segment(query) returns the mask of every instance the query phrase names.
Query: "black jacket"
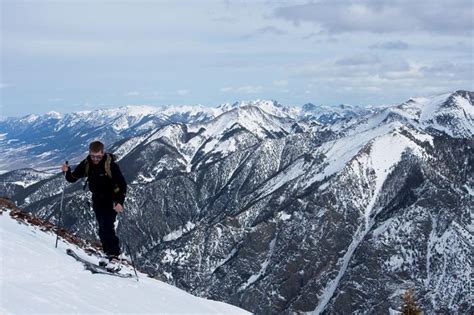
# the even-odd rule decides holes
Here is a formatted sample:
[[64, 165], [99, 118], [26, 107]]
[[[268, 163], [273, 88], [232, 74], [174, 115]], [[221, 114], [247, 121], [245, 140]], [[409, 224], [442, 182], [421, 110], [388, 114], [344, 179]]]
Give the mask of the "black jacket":
[[70, 167], [66, 173], [66, 180], [73, 183], [86, 176], [86, 164], [88, 164], [88, 177], [89, 189], [93, 195], [93, 200], [112, 201], [123, 205], [127, 188], [127, 184], [122, 174], [118, 165], [112, 160], [110, 164], [111, 178], [106, 174], [105, 165], [107, 154], [105, 154], [102, 160], [96, 165], [92, 162], [89, 156], [78, 165], [72, 173]]

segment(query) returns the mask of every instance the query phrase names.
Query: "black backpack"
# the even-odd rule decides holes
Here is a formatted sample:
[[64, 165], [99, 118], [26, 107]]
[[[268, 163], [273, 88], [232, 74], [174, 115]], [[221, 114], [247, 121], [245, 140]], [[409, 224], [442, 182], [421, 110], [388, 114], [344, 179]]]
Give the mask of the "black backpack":
[[[106, 176], [109, 177], [112, 182], [114, 186], [114, 193], [118, 193], [120, 190], [118, 186], [113, 180], [111, 168], [111, 163], [113, 162], [115, 163], [116, 158], [114, 154], [108, 153], [106, 153], [106, 159], [104, 167], [105, 167]], [[85, 177], [87, 178], [83, 188], [85, 190], [86, 187], [88, 183], [89, 167], [89, 161], [86, 157], [85, 162]]]

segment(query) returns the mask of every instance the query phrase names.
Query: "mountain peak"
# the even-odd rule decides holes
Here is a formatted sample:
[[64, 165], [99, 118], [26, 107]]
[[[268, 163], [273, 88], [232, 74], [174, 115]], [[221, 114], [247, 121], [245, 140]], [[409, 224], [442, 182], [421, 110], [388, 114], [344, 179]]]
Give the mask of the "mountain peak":
[[402, 110], [405, 115], [420, 122], [423, 128], [431, 128], [448, 134], [454, 137], [471, 137], [474, 133], [474, 107], [473, 103], [474, 97], [474, 92], [460, 90], [458, 91], [439, 94], [431, 96], [410, 98], [407, 102], [395, 107]]
[[160, 108], [148, 105], [126, 105], [126, 106], [119, 108], [122, 109], [126, 113], [133, 116], [144, 116], [150, 114], [156, 113], [156, 112], [160, 111]]
[[40, 116], [36, 114], [29, 114], [31, 115], [24, 116], [24, 117], [20, 119], [20, 122], [28, 123], [32, 123], [38, 120], [39, 118], [40, 120]]
[[452, 93], [455, 94], [460, 95], [467, 98], [472, 98], [474, 94], [474, 92], [466, 90], [458, 90]]
[[313, 111], [317, 109], [318, 107], [319, 106], [312, 103], [307, 103], [303, 105], [302, 108], [303, 111]]
[[282, 107], [283, 106], [276, 101], [274, 100], [264, 100], [258, 99], [256, 100], [243, 100], [237, 101], [233, 103], [224, 103], [217, 107], [224, 109], [224, 110], [228, 110], [233, 108], [249, 106], [254, 106], [258, 107], [271, 105], [270, 106]]
[[59, 112], [55, 111], [51, 111], [47, 113], [46, 112], [45, 117], [57, 119], [61, 119], [62, 117], [62, 116]]
[[223, 112], [231, 110], [235, 108], [241, 108], [250, 106], [257, 107], [270, 114], [281, 117], [289, 117], [295, 114], [295, 109], [281, 104], [275, 100], [262, 100], [258, 99], [256, 100], [244, 101], [240, 101], [232, 103], [226, 103], [219, 106], [218, 108], [222, 110]]

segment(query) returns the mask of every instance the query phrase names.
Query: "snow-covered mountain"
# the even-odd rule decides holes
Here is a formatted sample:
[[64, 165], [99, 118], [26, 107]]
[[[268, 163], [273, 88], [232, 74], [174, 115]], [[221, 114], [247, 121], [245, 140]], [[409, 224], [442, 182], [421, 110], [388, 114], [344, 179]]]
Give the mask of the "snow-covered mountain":
[[[0, 249], [1, 255], [0, 270], [1, 286], [0, 313], [5, 314], [86, 314], [113, 313], [154, 314], [159, 313], [176, 314], [249, 314], [231, 305], [195, 297], [179, 289], [149, 277], [145, 274], [139, 272], [139, 283], [133, 278], [126, 279], [105, 275], [93, 274], [83, 268], [82, 264], [66, 254], [66, 248], [72, 248], [83, 258], [97, 263], [97, 257], [88, 255], [83, 249], [61, 238], [55, 249], [55, 234], [46, 232], [42, 226], [35, 226], [21, 220], [16, 220], [9, 215], [11, 210], [1, 206], [0, 211]], [[124, 266], [129, 273], [132, 268]]]
[[468, 138], [474, 136], [473, 126], [474, 124], [474, 111], [472, 93], [465, 91], [456, 91], [458, 92], [442, 94], [432, 97], [420, 97], [411, 99], [407, 102], [395, 108], [393, 112], [398, 113], [410, 119], [417, 121], [423, 129], [431, 128], [445, 133], [453, 137], [461, 137]]
[[6, 174], [0, 174], [0, 195], [12, 196], [32, 185], [43, 180], [51, 177], [55, 175], [54, 173], [43, 172], [32, 169], [20, 169], [12, 172], [4, 173]]
[[299, 116], [300, 111], [297, 107], [287, 106], [281, 104], [274, 100], [257, 100], [253, 101], [242, 101], [233, 103], [229, 103], [223, 104], [218, 107], [222, 112], [225, 112], [235, 108], [240, 108], [250, 106], [258, 107], [268, 113], [274, 116], [290, 118], [295, 118]]
[[178, 122], [186, 123], [197, 122], [203, 122], [213, 118], [222, 112], [218, 109], [200, 106], [164, 107], [138, 106], [126, 106], [114, 109], [75, 112], [64, 116], [56, 112], [51, 112], [44, 115], [30, 115], [20, 118], [9, 118], [0, 122], [0, 152], [2, 156], [0, 163], [0, 171], [4, 172], [10, 170], [26, 167], [35, 168], [47, 168], [67, 160], [77, 162], [80, 156], [88, 151], [87, 144], [96, 139], [102, 139], [106, 144], [111, 144], [128, 137], [138, 135], [153, 129]]
[[[309, 107], [295, 115], [279, 114], [277, 103], [231, 105], [213, 118], [205, 121], [173, 124], [116, 142], [111, 149], [121, 157], [119, 163], [130, 185], [126, 206], [129, 215], [119, 228], [139, 253], [138, 262], [141, 267], [194, 294], [227, 302], [259, 314], [300, 312], [329, 313], [387, 313], [401, 307], [401, 294], [411, 286], [417, 293], [417, 301], [426, 313], [472, 313], [470, 269], [472, 265], [473, 233], [471, 210], [474, 206], [473, 92], [458, 91], [453, 93], [411, 100], [399, 105], [382, 107], [326, 119], [305, 116], [300, 113], [316, 110]], [[65, 188], [66, 226], [80, 236], [96, 239], [93, 220], [81, 182], [69, 186], [58, 174], [17, 191], [12, 197], [29, 211], [45, 218], [56, 219], [61, 190]]]
[[[244, 113], [246, 108], [258, 108], [267, 114], [284, 119], [320, 121], [324, 123], [342, 120], [360, 116], [367, 113], [366, 109], [347, 106], [335, 108], [320, 106], [317, 112], [307, 106], [301, 108], [282, 105], [275, 101], [259, 100], [255, 101], [243, 101], [230, 104], [223, 104], [219, 107], [191, 106], [168, 106], [162, 107], [140, 106], [128, 106], [112, 109], [89, 111], [83, 111], [62, 115], [56, 112], [51, 112], [44, 115], [30, 115], [19, 118], [7, 118], [0, 121], [0, 153], [2, 157], [0, 164], [0, 173], [21, 168], [49, 169], [67, 160], [74, 163], [87, 151], [87, 144], [96, 139], [101, 139], [108, 145], [175, 123], [190, 124], [205, 123], [228, 111]], [[262, 121], [262, 127], [267, 122]], [[246, 117], [241, 117], [241, 122]]]
[[372, 113], [376, 112], [384, 108], [383, 106], [379, 107], [361, 107], [341, 104], [337, 106], [331, 106], [315, 105], [311, 103], [307, 103], [298, 111], [297, 115], [300, 119], [305, 120], [312, 120], [317, 121], [324, 124], [332, 124], [339, 121], [346, 121], [356, 117], [365, 116]]

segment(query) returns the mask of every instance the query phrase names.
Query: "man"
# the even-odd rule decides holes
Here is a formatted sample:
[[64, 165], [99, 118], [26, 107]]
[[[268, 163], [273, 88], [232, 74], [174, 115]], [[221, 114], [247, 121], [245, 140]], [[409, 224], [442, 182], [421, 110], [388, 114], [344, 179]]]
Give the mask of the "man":
[[120, 253], [119, 240], [116, 235], [114, 226], [117, 214], [123, 211], [123, 207], [127, 186], [126, 182], [118, 166], [115, 162], [113, 154], [104, 153], [104, 144], [99, 141], [95, 141], [89, 144], [89, 155], [72, 171], [66, 163], [62, 165], [62, 171], [66, 173], [65, 179], [72, 183], [83, 177], [87, 177], [87, 181], [89, 185], [89, 189], [92, 193], [92, 201], [93, 207], [99, 228], [99, 237], [102, 244], [103, 250], [107, 256], [107, 259], [102, 258], [98, 263], [112, 271], [119, 267], [119, 257]]

